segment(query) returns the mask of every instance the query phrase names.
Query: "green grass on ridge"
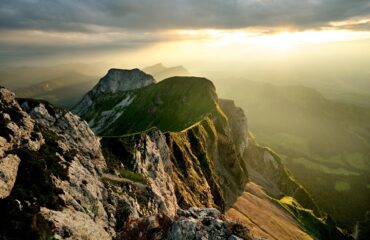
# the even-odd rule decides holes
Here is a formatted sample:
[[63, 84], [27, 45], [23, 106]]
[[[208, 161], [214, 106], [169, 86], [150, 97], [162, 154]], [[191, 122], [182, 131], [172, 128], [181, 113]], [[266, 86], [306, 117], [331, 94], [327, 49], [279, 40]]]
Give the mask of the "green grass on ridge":
[[98, 132], [98, 135], [107, 136], [118, 136], [145, 131], [151, 128], [155, 127], [165, 132], [169, 131], [178, 132], [183, 130], [195, 124], [203, 119], [211, 113], [220, 113], [217, 103], [217, 97], [213, 83], [205, 78], [191, 77], [172, 77], [155, 84], [150, 85], [146, 87], [128, 92], [112, 94], [101, 96], [96, 103], [95, 108], [90, 110], [84, 117], [88, 122], [95, 117], [97, 113], [110, 110], [123, 99], [129, 95], [134, 96], [132, 103], [123, 110], [122, 115]]

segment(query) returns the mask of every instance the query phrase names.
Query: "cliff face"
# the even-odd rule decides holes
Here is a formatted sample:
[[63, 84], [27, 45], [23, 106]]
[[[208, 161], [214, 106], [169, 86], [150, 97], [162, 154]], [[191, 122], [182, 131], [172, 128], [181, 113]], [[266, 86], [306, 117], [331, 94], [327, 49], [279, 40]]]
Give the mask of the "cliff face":
[[19, 155], [14, 152], [17, 149], [33, 151], [38, 151], [44, 140], [40, 134], [34, 131], [34, 123], [28, 114], [22, 111], [22, 110], [14, 98], [14, 94], [4, 88], [0, 88], [0, 111], [1, 115], [0, 117], [1, 121], [0, 144], [0, 155], [1, 159], [0, 164], [0, 199], [8, 197], [15, 183], [20, 161]]
[[239, 156], [243, 156], [247, 149], [248, 145], [248, 129], [247, 118], [244, 112], [241, 108], [236, 106], [233, 100], [224, 99], [220, 99], [219, 102], [220, 107], [227, 117], [229, 122], [229, 125], [231, 129], [232, 138], [235, 143]]
[[[139, 134], [125, 138], [104, 138], [101, 140], [102, 148], [107, 164], [107, 170], [104, 180], [107, 188], [111, 188], [113, 195], [121, 196], [122, 190], [122, 185], [127, 183], [135, 186], [137, 194], [128, 194], [138, 202], [140, 207], [129, 206], [133, 204], [127, 204], [127, 217], [131, 215], [139, 217], [147, 215], [156, 214], [160, 212], [172, 217], [175, 215], [178, 208], [174, 184], [172, 180], [173, 168], [170, 157], [171, 153], [166, 143], [166, 138], [164, 134], [157, 130], [153, 130], [146, 133]], [[147, 198], [140, 194], [140, 191], [148, 191]]]
[[[238, 153], [229, 127], [223, 116], [219, 115], [217, 116], [211, 115], [197, 125], [181, 133], [169, 133], [169, 142], [173, 153], [178, 150], [185, 156], [186, 162], [193, 163], [197, 163], [200, 167], [200, 169], [195, 168], [194, 175], [202, 174], [205, 178], [210, 188], [213, 199], [217, 207], [222, 210], [228, 207], [243, 190], [244, 186], [248, 179], [248, 172], [244, 162]], [[184, 170], [189, 171], [180, 166], [183, 159], [180, 154], [174, 155], [173, 158], [175, 165], [179, 166], [178, 176], [186, 181], [188, 177]]]
[[[51, 234], [49, 224], [53, 224], [53, 232], [63, 237], [71, 235], [81, 238], [89, 236], [104, 239], [109, 238], [111, 230], [108, 221], [109, 216], [105, 212], [104, 196], [106, 191], [99, 178], [105, 167], [105, 163], [98, 140], [85, 122], [69, 112], [57, 109], [46, 103], [42, 103], [29, 100], [21, 100], [19, 105], [9, 91], [1, 88], [1, 106], [9, 115], [6, 122], [2, 122], [1, 129], [10, 129], [2, 135], [6, 146], [11, 144], [12, 147], [0, 148], [9, 156], [0, 160], [1, 163], [8, 162], [8, 170], [14, 171], [11, 180], [16, 176], [16, 180], [9, 193], [4, 196], [0, 203], [1, 215], [0, 234], [3, 239], [14, 239], [45, 238]], [[7, 159], [10, 155], [19, 160], [11, 163]], [[17, 142], [18, 136], [22, 136], [21, 143]]]
[[[177, 206], [182, 208], [197, 207], [214, 207], [223, 211], [230, 205], [243, 190], [248, 174], [245, 164], [238, 154], [231, 136], [231, 131], [227, 127], [225, 120], [222, 115], [208, 117], [192, 127], [181, 132], [169, 132], [164, 134], [158, 130], [150, 130], [145, 133], [136, 134], [125, 137], [102, 137], [102, 144], [105, 156], [111, 164], [111, 172], [133, 171], [140, 174], [147, 179], [153, 186], [162, 182], [161, 186], [151, 187], [160, 191], [169, 193], [166, 200], [169, 203], [174, 202], [169, 213], [173, 215]], [[164, 171], [158, 170], [158, 166], [163, 166]], [[157, 180], [151, 176], [155, 176], [163, 181]], [[142, 161], [144, 155], [148, 160]], [[156, 155], [152, 155], [153, 151]]]

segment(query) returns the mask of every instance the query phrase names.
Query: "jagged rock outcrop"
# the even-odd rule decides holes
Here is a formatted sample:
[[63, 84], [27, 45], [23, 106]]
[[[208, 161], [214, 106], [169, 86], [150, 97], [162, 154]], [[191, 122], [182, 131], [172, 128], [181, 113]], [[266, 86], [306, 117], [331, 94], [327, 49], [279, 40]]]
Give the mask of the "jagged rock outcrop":
[[24, 113], [15, 100], [13, 93], [2, 87], [0, 87], [0, 142], [0, 199], [8, 197], [14, 185], [17, 175], [20, 159], [18, 155], [14, 153], [14, 150], [19, 148], [29, 150], [37, 151], [43, 142], [43, 139], [41, 135], [34, 132], [34, 123], [30, 117], [25, 113]]
[[162, 239], [177, 240], [200, 240], [204, 239], [225, 240], [239, 240], [243, 239], [250, 240], [254, 239], [249, 235], [249, 230], [242, 225], [238, 223], [227, 220], [219, 211], [215, 209], [205, 208], [201, 209], [197, 208], [190, 208], [186, 210], [179, 209], [174, 220], [162, 214], [136, 219], [131, 219], [126, 223], [124, 231], [121, 237], [122, 240], [145, 240], [149, 239], [158, 240]]
[[22, 107], [14, 100], [14, 95], [9, 95], [12, 100], [1, 103], [1, 107], [12, 111], [10, 119], [12, 126], [17, 124], [17, 116], [23, 116], [22, 123], [28, 124], [28, 134], [24, 135], [27, 131], [18, 127], [18, 131], [23, 131], [24, 141], [29, 134], [31, 141], [39, 139], [37, 144], [33, 143], [31, 148], [26, 145], [17, 145], [7, 151], [19, 157], [19, 165], [15, 184], [10, 195], [0, 201], [0, 211], [2, 215], [0, 219], [0, 235], [5, 239], [42, 239], [51, 236], [65, 238], [72, 236], [78, 239], [109, 239], [114, 235], [114, 231], [109, 224], [109, 217], [105, 210], [105, 190], [100, 178], [105, 166], [105, 162], [101, 152], [99, 140], [89, 128], [87, 124], [78, 117], [69, 112], [54, 107], [47, 103], [24, 99], [19, 101]]
[[200, 240], [204, 239], [225, 240], [223, 239], [232, 240], [240, 240], [242, 239], [251, 240], [252, 238], [249, 233], [249, 230], [242, 225], [235, 222], [227, 221], [225, 217], [216, 209], [205, 209], [191, 208], [187, 210], [178, 210], [178, 218], [172, 225], [168, 232], [167, 239], [172, 240], [188, 240], [193, 239]]
[[115, 188], [122, 194], [112, 194], [112, 188], [107, 187], [105, 183], [109, 177], [105, 178], [106, 163], [101, 151], [99, 140], [84, 121], [70, 112], [54, 107], [48, 103], [26, 99], [21, 99], [17, 102], [14, 98], [14, 94], [5, 89], [1, 88], [0, 93], [1, 100], [0, 105], [3, 120], [0, 127], [2, 144], [0, 148], [3, 157], [0, 161], [1, 178], [0, 191], [2, 200], [0, 200], [0, 239], [45, 239], [52, 236], [56, 238], [89, 239], [112, 239], [123, 224], [121, 216], [127, 209], [134, 209], [133, 216], [144, 208], [136, 196], [155, 198], [155, 194], [147, 185], [137, 187], [137, 184], [125, 183]]
[[[44, 239], [50, 237], [58, 238], [87, 239], [110, 239], [118, 236], [128, 218], [135, 218], [159, 214], [165, 214], [173, 218], [177, 209], [177, 203], [171, 176], [172, 168], [169, 149], [166, 144], [166, 137], [159, 131], [141, 135], [142, 139], [133, 148], [135, 159], [135, 170], [143, 175], [142, 183], [128, 174], [116, 175], [117, 168], [112, 168], [107, 157], [108, 167], [102, 153], [99, 140], [89, 128], [86, 122], [70, 112], [55, 107], [45, 102], [26, 99], [21, 99], [17, 102], [14, 98], [14, 94], [2, 88], [0, 92], [1, 102], [1, 113], [4, 120], [1, 127], [1, 134], [2, 142], [1, 151], [4, 157], [1, 161], [2, 182], [0, 190], [3, 200], [0, 200], [0, 239]], [[134, 176], [139, 174], [131, 172]]]
[[98, 83], [91, 91], [91, 94], [95, 96], [106, 93], [113, 93], [132, 90], [144, 87], [149, 85], [155, 83], [154, 78], [150, 75], [149, 75], [138, 69], [127, 70], [119, 69], [110, 69], [108, 72]]
[[155, 83], [154, 78], [138, 69], [129, 70], [117, 69], [110, 69], [107, 74], [103, 77], [93, 89], [87, 93], [79, 103], [74, 107], [73, 112], [74, 112], [81, 116], [85, 114], [87, 110], [93, 107], [94, 102], [98, 97], [103, 95], [107, 93], [114, 93], [133, 90], [147, 86]]
[[[51, 176], [52, 184], [64, 192], [57, 196], [63, 204], [62, 211], [54, 209], [44, 206], [40, 206], [40, 212], [46, 221], [52, 222], [56, 224], [54, 231], [58, 233], [68, 229], [73, 236], [80, 238], [91, 236], [108, 239], [114, 232], [108, 224], [108, 217], [104, 208], [105, 190], [100, 178], [106, 166], [105, 161], [101, 152], [99, 140], [89, 128], [88, 125], [77, 116], [69, 112], [54, 107], [49, 104], [30, 100], [19, 100], [23, 110], [26, 111], [37, 124], [44, 135], [50, 134], [48, 141], [52, 142], [55, 146], [57, 150], [55, 154], [57, 163], [64, 169], [65, 179]], [[76, 219], [77, 223], [71, 219]]]
[[[131, 209], [132, 213], [127, 215], [138, 216], [152, 215], [159, 213], [163, 213], [171, 217], [174, 216], [178, 207], [177, 202], [172, 175], [173, 173], [173, 166], [170, 157], [170, 150], [167, 145], [165, 135], [158, 130], [153, 130], [146, 133], [139, 134], [126, 138], [103, 138], [101, 142], [104, 154], [108, 165], [108, 169], [107, 173], [116, 178], [111, 179], [107, 178], [106, 185], [111, 187], [120, 178], [124, 178], [136, 183], [131, 185], [138, 185], [146, 191], [151, 193], [148, 201], [143, 196], [137, 193], [139, 205], [136, 209]], [[119, 199], [121, 192], [118, 192]], [[115, 194], [116, 190], [111, 193]]]

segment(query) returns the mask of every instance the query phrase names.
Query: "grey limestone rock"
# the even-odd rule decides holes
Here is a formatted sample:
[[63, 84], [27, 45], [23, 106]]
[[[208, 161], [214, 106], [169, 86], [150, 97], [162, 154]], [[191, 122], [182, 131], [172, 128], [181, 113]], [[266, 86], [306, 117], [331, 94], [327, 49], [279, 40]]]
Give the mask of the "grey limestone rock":
[[118, 92], [122, 92], [136, 89], [144, 87], [155, 83], [155, 79], [151, 76], [138, 69], [127, 70], [119, 69], [110, 69], [107, 74], [103, 77], [93, 89], [85, 95], [83, 99], [76, 105], [73, 111], [80, 116], [83, 116], [90, 108], [94, 106], [94, 100], [100, 96], [106, 94], [113, 94]]

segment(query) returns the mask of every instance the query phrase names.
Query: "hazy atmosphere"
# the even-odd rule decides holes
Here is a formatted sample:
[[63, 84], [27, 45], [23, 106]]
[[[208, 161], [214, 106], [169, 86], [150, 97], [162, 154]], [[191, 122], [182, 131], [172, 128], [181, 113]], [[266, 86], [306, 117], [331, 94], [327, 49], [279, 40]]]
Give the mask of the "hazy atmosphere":
[[182, 65], [188, 67], [194, 74], [212, 77], [229, 76], [259, 81], [282, 82], [306, 82], [326, 85], [339, 84], [339, 88], [347, 87], [355, 93], [367, 94], [370, 73], [368, 67], [370, 60], [370, 5], [369, 1], [326, 0], [288, 1], [251, 0], [245, 1], [124, 1], [61, 1], [13, 0], [0, 2], [0, 58], [1, 68], [17, 66], [54, 65], [70, 63], [90, 63], [103, 66], [104, 70], [109, 67], [123, 67], [127, 68], [144, 67], [160, 62], [169, 65]]
[[[34, 102], [25, 99], [40, 99], [72, 112], [85, 120], [90, 132], [100, 138], [91, 150], [98, 145], [108, 170], [102, 170], [102, 184], [108, 189], [116, 189], [106, 181], [126, 182], [122, 178], [149, 187], [163, 203], [161, 207], [144, 212], [136, 211], [133, 202], [127, 203], [124, 213], [118, 211], [122, 198], [114, 199], [115, 220], [101, 220], [121, 224], [94, 239], [129, 239], [128, 216], [143, 217], [159, 212], [163, 207], [172, 220], [171, 210], [191, 207], [216, 208], [229, 219], [240, 222], [253, 233], [248, 239], [277, 239], [368, 239], [370, 232], [370, 0], [117, 0], [89, 0], [83, 1], [61, 0], [1, 0], [0, 5], [0, 85], [14, 92], [23, 111], [35, 119]], [[22, 167], [23, 156], [44, 159], [44, 154], [55, 151], [51, 148], [37, 150], [37, 155], [20, 153], [19, 181], [13, 182], [15, 194], [4, 197], [0, 194], [0, 217], [11, 201], [24, 198], [23, 188], [29, 187], [23, 180], [33, 166]], [[173, 168], [174, 176], [162, 176], [168, 169], [157, 170], [161, 178], [140, 164], [135, 151], [151, 156], [154, 152], [162, 155], [165, 144]], [[5, 225], [0, 230], [0, 239], [21, 239]], [[136, 134], [147, 134], [148, 146], [157, 146], [156, 150], [139, 149], [144, 138], [135, 138]], [[36, 205], [57, 211], [57, 202], [40, 200]], [[21, 224], [15, 213], [7, 212], [7, 218], [14, 219], [16, 227], [29, 226], [28, 222]], [[37, 233], [49, 231], [30, 229], [31, 239], [47, 239]], [[162, 181], [174, 183], [164, 192], [171, 192], [171, 198], [162, 192]], [[33, 196], [43, 184], [41, 180], [30, 187]], [[49, 164], [50, 176], [65, 180]], [[72, 227], [70, 233], [77, 239], [83, 239], [78, 230]], [[51, 146], [50, 131], [39, 130]], [[264, 213], [271, 214], [271, 222], [265, 224]], [[75, 199], [84, 209], [91, 206]], [[41, 130], [44, 122], [34, 119]], [[52, 221], [43, 215], [47, 222], [59, 221], [56, 216]], [[119, 221], [118, 213], [126, 217]], [[154, 128], [160, 132], [151, 135]]]

